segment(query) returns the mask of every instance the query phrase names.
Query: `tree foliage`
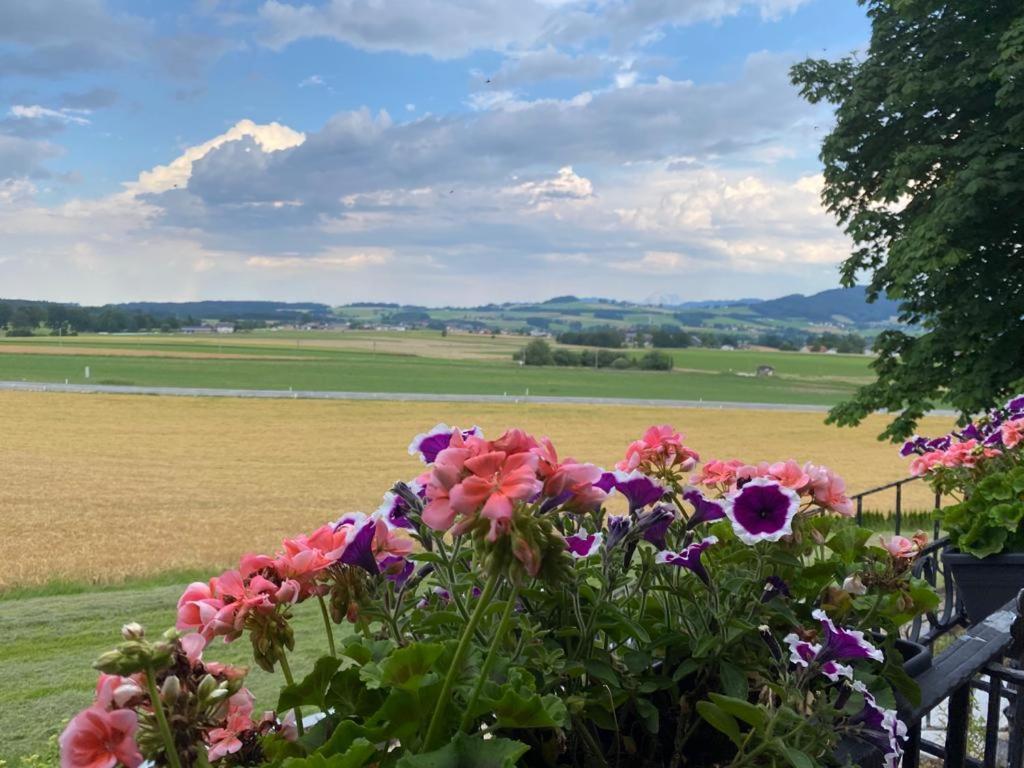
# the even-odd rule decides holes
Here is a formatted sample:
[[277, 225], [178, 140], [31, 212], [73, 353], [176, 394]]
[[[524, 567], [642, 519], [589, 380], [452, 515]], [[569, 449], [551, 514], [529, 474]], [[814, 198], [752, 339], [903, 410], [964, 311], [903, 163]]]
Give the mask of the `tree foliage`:
[[842, 284], [852, 287], [863, 274], [869, 275], [869, 299], [885, 295], [900, 302], [900, 319], [921, 331], [886, 330], [877, 339], [876, 382], [861, 388], [852, 400], [833, 408], [828, 420], [841, 425], [855, 425], [877, 408], [896, 414], [882, 436], [897, 440], [909, 435], [922, 415], [942, 403], [954, 406], [965, 416], [991, 406], [1014, 391], [1024, 377], [1024, 57], [1024, 5], [1018, 0], [863, 0], [873, 26], [867, 55], [834, 61], [808, 60], [794, 66], [790, 75], [808, 101], [836, 104], [836, 124], [820, 150], [825, 170], [824, 203], [844, 227], [856, 246], [842, 266]]

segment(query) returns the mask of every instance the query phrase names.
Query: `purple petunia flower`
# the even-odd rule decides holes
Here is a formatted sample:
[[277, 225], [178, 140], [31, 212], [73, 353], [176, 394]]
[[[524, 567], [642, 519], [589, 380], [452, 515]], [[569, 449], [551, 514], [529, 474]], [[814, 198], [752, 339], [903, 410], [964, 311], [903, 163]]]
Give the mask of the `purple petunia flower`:
[[864, 728], [858, 735], [863, 739], [883, 749], [886, 768], [897, 768], [901, 763], [903, 752], [902, 742], [906, 740], [908, 731], [906, 725], [898, 717], [896, 711], [880, 707], [874, 697], [861, 681], [853, 681], [853, 689], [864, 696], [864, 706], [860, 712], [849, 720], [850, 725], [860, 725]]
[[689, 569], [697, 575], [706, 585], [710, 583], [708, 574], [701, 560], [701, 556], [705, 550], [718, 542], [717, 536], [709, 536], [701, 541], [691, 544], [679, 553], [664, 551], [658, 553], [655, 557], [655, 562]]
[[380, 569], [386, 576], [391, 581], [395, 583], [398, 588], [402, 587], [414, 570], [414, 563], [406, 558], [393, 555], [390, 555], [382, 560], [379, 564]]
[[789, 646], [791, 663], [807, 668], [813, 663], [819, 663], [821, 673], [832, 682], [838, 682], [840, 678], [853, 679], [853, 671], [851, 666], [841, 664], [833, 660], [820, 661], [819, 657], [822, 646], [801, 640], [795, 633], [791, 633], [782, 639]]
[[[455, 428], [441, 423], [425, 433], [420, 433], [413, 438], [408, 448], [409, 455], [419, 455], [424, 464], [432, 464], [440, 452], [449, 447]], [[475, 435], [482, 437], [482, 431], [476, 425], [467, 430], [462, 430], [463, 438]]]
[[921, 453], [926, 443], [926, 439], [914, 434], [914, 436], [904, 443], [900, 450], [900, 455], [904, 457]]
[[607, 534], [606, 551], [610, 551], [616, 547], [628, 534], [631, 528], [631, 522], [629, 518], [625, 516], [620, 516], [610, 515], [607, 519]]
[[[409, 503], [398, 494], [388, 490], [384, 495], [382, 503], [374, 515], [383, 519], [392, 527], [398, 527], [410, 529], [414, 529], [415, 525], [407, 516], [410, 511]], [[407, 484], [411, 491], [418, 494], [421, 486], [413, 480]]]
[[565, 538], [566, 546], [569, 553], [574, 559], [584, 559], [595, 555], [598, 551], [602, 543], [603, 535], [600, 531], [589, 535], [575, 534]]
[[667, 546], [666, 537], [668, 529], [676, 519], [676, 510], [668, 505], [661, 504], [639, 515], [636, 522], [644, 540], [654, 545], [657, 549], [662, 550]]
[[824, 642], [818, 656], [818, 661], [823, 662], [827, 660], [852, 660], [869, 658], [879, 662], [884, 662], [884, 656], [882, 651], [866, 640], [862, 631], [852, 630], [837, 627], [824, 611], [818, 609], [813, 612], [811, 616], [820, 621], [826, 635]]
[[346, 545], [339, 562], [360, 567], [372, 575], [378, 575], [380, 571], [373, 552], [372, 546], [376, 530], [376, 521], [372, 518], [367, 518], [355, 535]]
[[419, 600], [416, 607], [421, 609], [425, 608], [429, 605], [431, 594], [437, 597], [441, 602], [446, 604], [451, 601], [451, 595], [448, 590], [440, 586], [435, 586], [432, 590], [432, 592], [425, 595]]
[[615, 489], [615, 472], [603, 472], [598, 481], [592, 484], [595, 487], [609, 494]]
[[776, 541], [792, 533], [792, 521], [799, 508], [799, 496], [793, 491], [768, 478], [755, 478], [746, 483], [740, 490], [730, 495], [726, 505], [726, 513], [738, 538], [749, 546], [761, 541]]
[[695, 510], [694, 515], [690, 517], [687, 527], [691, 528], [701, 523], [714, 521], [725, 517], [727, 504], [721, 500], [714, 500], [707, 498], [698, 488], [690, 486], [683, 490], [683, 498], [691, 504]]
[[614, 473], [614, 486], [628, 501], [630, 510], [633, 511], [651, 505], [661, 500], [667, 490], [654, 480], [636, 470], [629, 473], [618, 471]]

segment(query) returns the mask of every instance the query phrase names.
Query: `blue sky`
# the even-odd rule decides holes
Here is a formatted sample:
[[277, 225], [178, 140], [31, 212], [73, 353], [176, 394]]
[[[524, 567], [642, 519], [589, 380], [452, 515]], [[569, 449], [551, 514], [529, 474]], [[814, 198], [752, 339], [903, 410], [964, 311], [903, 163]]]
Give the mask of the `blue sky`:
[[786, 76], [789, 65], [809, 56], [835, 58], [865, 45], [871, 29], [856, 0], [299, 0], [213, 0], [126, 2], [95, 0], [36, 0], [0, 4], [0, 296], [98, 303], [142, 299], [253, 298], [326, 301], [384, 300], [433, 305], [540, 299], [566, 293], [639, 300], [668, 295], [689, 299], [770, 296], [831, 288], [850, 245], [819, 204], [818, 144], [831, 123], [830, 111], [801, 102]]

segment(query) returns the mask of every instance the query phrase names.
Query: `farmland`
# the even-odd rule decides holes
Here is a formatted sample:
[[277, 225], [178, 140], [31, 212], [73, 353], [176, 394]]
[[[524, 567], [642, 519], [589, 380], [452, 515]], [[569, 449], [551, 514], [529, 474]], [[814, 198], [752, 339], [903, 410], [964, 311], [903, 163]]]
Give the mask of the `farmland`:
[[[0, 341], [0, 380], [86, 383], [85, 370], [89, 367], [91, 383], [164, 386], [464, 394], [611, 397], [831, 405], [850, 395], [856, 386], [870, 380], [869, 359], [863, 356], [821, 355], [745, 350], [684, 349], [672, 351], [677, 370], [668, 373], [547, 367], [521, 367], [512, 360], [512, 353], [526, 343], [522, 337], [452, 334], [445, 338], [434, 332], [381, 333], [369, 332], [319, 333], [244, 334], [227, 339], [178, 336], [83, 336], [60, 340], [53, 337], [13, 338]], [[758, 378], [753, 375], [759, 365], [772, 365], [777, 375]]]
[[[628, 443], [650, 423], [673, 422], [706, 458], [741, 456], [749, 461], [793, 456], [831, 465], [847, 477], [851, 489], [866, 488], [904, 475], [905, 467], [891, 446], [874, 441], [883, 421], [876, 417], [855, 431], [823, 427], [820, 414], [598, 406], [370, 402], [167, 398], [0, 392], [0, 419], [5, 427], [0, 456], [5, 476], [0, 492], [6, 527], [0, 550], [4, 566], [0, 588], [60, 580], [108, 582], [174, 569], [211, 568], [230, 562], [245, 550], [272, 548], [283, 535], [306, 529], [351, 510], [371, 511], [393, 481], [414, 476], [420, 468], [404, 451], [411, 436], [438, 422], [481, 425], [490, 435], [514, 424], [552, 437], [563, 453], [610, 466]], [[926, 432], [946, 429], [948, 420], [935, 418], [921, 425]]]

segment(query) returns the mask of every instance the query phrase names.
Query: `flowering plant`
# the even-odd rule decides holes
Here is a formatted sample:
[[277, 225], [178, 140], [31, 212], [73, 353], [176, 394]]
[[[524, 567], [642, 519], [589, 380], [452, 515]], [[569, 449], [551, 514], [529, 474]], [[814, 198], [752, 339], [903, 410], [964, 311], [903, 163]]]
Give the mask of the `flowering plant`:
[[[110, 709], [99, 702], [74, 720], [64, 738], [64, 768], [136, 766], [143, 757], [176, 768], [212, 763], [307, 768], [470, 766], [582, 766], [823, 765], [842, 736], [866, 738], [896, 766], [906, 730], [894, 711], [894, 690], [913, 700], [917, 691], [893, 645], [899, 625], [936, 604], [935, 595], [908, 567], [923, 542], [903, 539], [869, 545], [869, 533], [853, 526], [842, 479], [815, 464], [709, 461], [698, 470], [699, 456], [672, 427], [651, 427], [611, 471], [559, 455], [551, 441], [514, 429], [490, 441], [478, 430], [440, 426], [415, 438], [409, 450], [427, 466], [413, 481], [396, 483], [373, 515], [352, 515], [285, 542], [277, 555], [246, 555], [237, 568], [186, 589], [178, 605], [178, 627], [154, 645], [135, 637], [97, 664], [104, 672], [134, 675], [114, 714], [96, 725], [82, 722]], [[248, 634], [256, 663], [285, 676], [276, 711], [256, 720], [239, 671], [205, 666], [198, 654], [214, 637], [230, 642]], [[294, 612], [318, 603], [328, 652], [300, 680], [292, 676], [287, 655], [297, 641], [289, 625]]]
[[1024, 552], [1024, 395], [1018, 395], [1001, 408], [993, 410], [975, 422], [938, 438], [915, 437], [903, 445], [901, 454], [912, 457], [911, 474], [927, 477], [936, 492], [951, 494], [958, 501], [942, 510], [942, 521], [953, 545], [961, 551], [980, 558], [1004, 552]]

